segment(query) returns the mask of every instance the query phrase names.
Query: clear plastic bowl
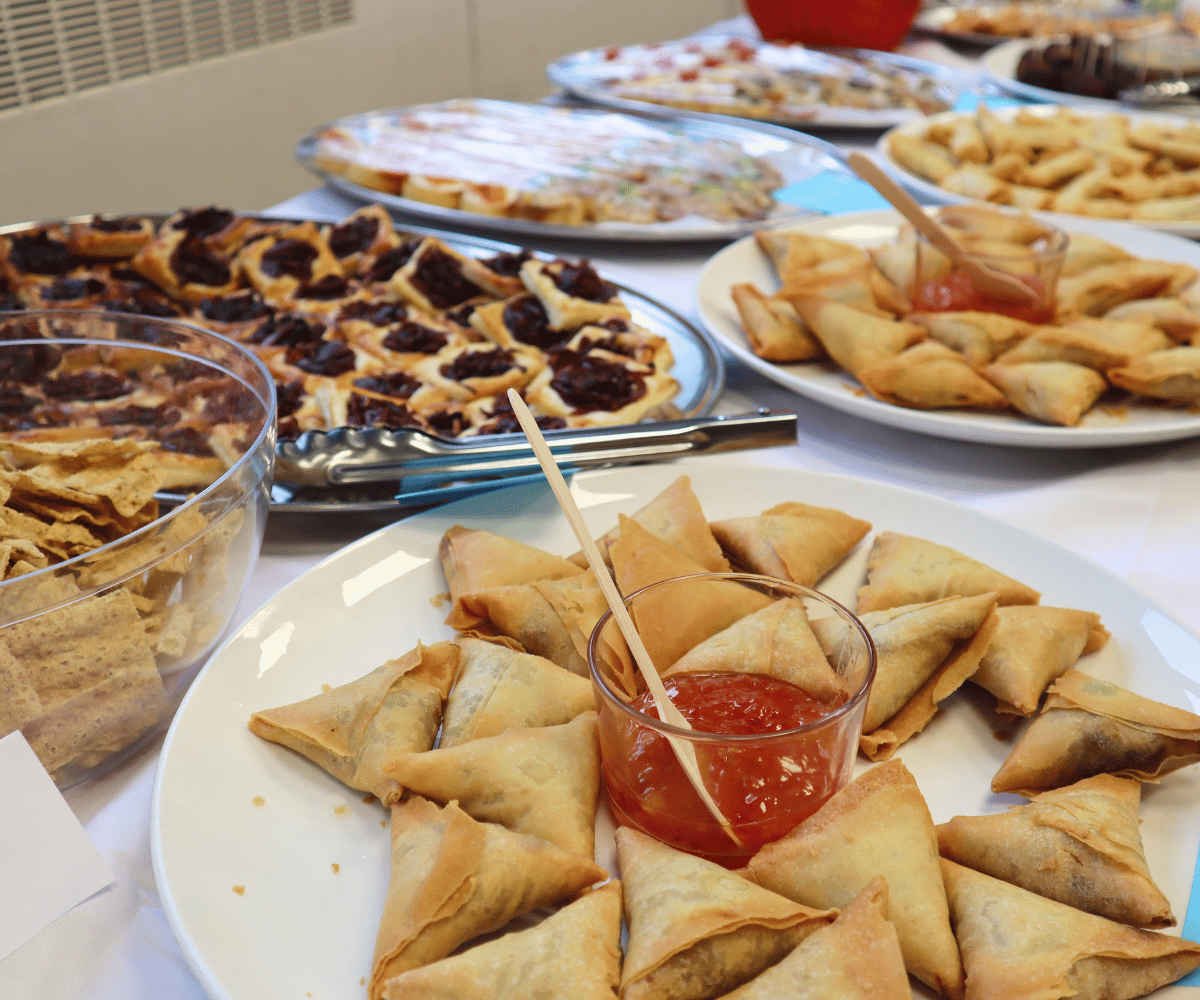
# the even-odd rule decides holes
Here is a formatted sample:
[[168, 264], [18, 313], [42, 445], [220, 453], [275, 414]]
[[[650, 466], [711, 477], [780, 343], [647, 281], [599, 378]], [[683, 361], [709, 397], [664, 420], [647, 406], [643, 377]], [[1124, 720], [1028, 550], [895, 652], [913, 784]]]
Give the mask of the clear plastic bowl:
[[[258, 557], [268, 511], [275, 433], [275, 394], [272, 376], [255, 356], [233, 341], [187, 324], [143, 316], [65, 310], [0, 313], [0, 386], [9, 388], [10, 411], [0, 413], [0, 456], [15, 443], [105, 436], [112, 431], [86, 429], [97, 408], [114, 407], [114, 400], [72, 401], [37, 427], [33, 414], [20, 415], [20, 393], [48, 384], [58, 372], [104, 366], [126, 374], [139, 389], [153, 377], [160, 394], [173, 392], [188, 408], [188, 429], [183, 439], [146, 426], [140, 434], [165, 438], [159, 449], [184, 464], [185, 441], [220, 442], [201, 463], [215, 468], [215, 482], [158, 493], [158, 516], [130, 533], [71, 558], [12, 576], [15, 560], [0, 559], [0, 593], [0, 736], [19, 727], [60, 788], [68, 787], [122, 762], [166, 728], [191, 679], [225, 632]], [[6, 500], [4, 486], [16, 467], [0, 461], [0, 507]], [[200, 457], [205, 448], [193, 444], [189, 451]]]

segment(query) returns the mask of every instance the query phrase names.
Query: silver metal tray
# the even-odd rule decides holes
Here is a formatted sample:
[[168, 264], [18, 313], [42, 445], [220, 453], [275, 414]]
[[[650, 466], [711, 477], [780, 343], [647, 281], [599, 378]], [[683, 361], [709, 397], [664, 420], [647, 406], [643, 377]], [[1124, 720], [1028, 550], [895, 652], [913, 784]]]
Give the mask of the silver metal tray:
[[[570, 226], [488, 215], [439, 206], [374, 190], [350, 181], [319, 166], [315, 159], [320, 133], [328, 128], [342, 127], [377, 116], [399, 115], [431, 106], [424, 105], [351, 115], [315, 128], [297, 142], [294, 152], [296, 161], [337, 190], [360, 202], [377, 202], [394, 210], [438, 224], [496, 231], [500, 234], [591, 241], [642, 242], [666, 243], [732, 240], [768, 226], [819, 213], [793, 206], [783, 206], [779, 216], [759, 221], [642, 224], [609, 222], [598, 225]], [[674, 109], [649, 104], [655, 126], [694, 140], [719, 139], [738, 144], [751, 155], [763, 157], [779, 170], [786, 186], [831, 170], [848, 174], [836, 146], [814, 137], [748, 122], [739, 125], [732, 117], [675, 114]], [[548, 115], [565, 113], [599, 115], [613, 114], [607, 109], [544, 106]], [[502, 103], [480, 100], [481, 104]]]
[[[678, 395], [669, 403], [672, 418], [702, 417], [710, 413], [724, 386], [725, 368], [722, 356], [711, 335], [665, 304], [618, 282], [614, 282], [634, 321], [669, 341], [674, 358], [671, 374], [681, 386]], [[369, 483], [340, 487], [321, 487], [274, 482], [271, 488], [271, 510], [310, 513], [341, 512], [388, 512], [431, 506], [485, 490], [518, 484], [522, 479], [510, 477], [490, 483], [452, 483], [407, 494], [397, 493], [396, 483]], [[464, 254], [479, 257], [522, 250], [519, 245], [402, 223], [397, 228], [406, 234], [437, 237]], [[12, 224], [0, 227], [0, 237], [44, 225], [67, 225], [89, 221], [91, 214], [57, 220]], [[309, 458], [326, 441], [335, 448], [340, 441], [324, 433], [306, 439], [304, 449]], [[267, 221], [300, 222], [305, 220], [262, 213], [242, 212], [238, 214]], [[359, 440], [372, 444], [372, 437], [389, 435], [388, 430], [354, 429]], [[157, 226], [170, 216], [165, 212], [133, 212], [122, 215], [149, 218]], [[523, 439], [522, 434], [492, 435], [496, 444]], [[551, 430], [544, 435], [552, 446], [558, 437], [579, 432]], [[276, 446], [277, 457], [287, 449], [292, 458], [296, 446], [281, 441]], [[160, 498], [166, 502], [181, 501], [182, 497], [164, 493]], [[538, 258], [552, 260], [552, 254], [534, 253]], [[325, 218], [316, 222], [335, 222], [340, 220]], [[436, 438], [449, 444], [456, 439]]]
[[[579, 97], [603, 106], [659, 117], [679, 117], [712, 122], [738, 121], [751, 128], [783, 126], [789, 129], [867, 129], [876, 131], [924, 116], [918, 109], [859, 109], [827, 105], [814, 105], [811, 117], [761, 119], [681, 109], [670, 106], [615, 96], [602, 82], [612, 76], [611, 62], [606, 59], [607, 48], [597, 48], [568, 55], [549, 64], [546, 69], [547, 76], [552, 82]], [[918, 72], [935, 79], [945, 90], [948, 101], [952, 104], [954, 98], [970, 81], [959, 72], [947, 66], [896, 54], [872, 50], [847, 48], [812, 51], [873, 61]], [[734, 40], [734, 36], [717, 35], [664, 43], [658, 48], [667, 49], [697, 44], [720, 46]]]

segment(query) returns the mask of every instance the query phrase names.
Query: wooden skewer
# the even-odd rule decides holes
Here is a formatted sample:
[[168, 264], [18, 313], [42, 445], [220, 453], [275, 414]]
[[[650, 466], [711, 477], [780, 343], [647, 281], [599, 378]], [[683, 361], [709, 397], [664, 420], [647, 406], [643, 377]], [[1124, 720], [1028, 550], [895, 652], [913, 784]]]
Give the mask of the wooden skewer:
[[[559, 504], [571, 526], [606, 599], [615, 620], [631, 651], [645, 683], [655, 702], [661, 720], [677, 728], [690, 729], [690, 725], [670, 700], [660, 677], [629, 614], [624, 601], [605, 564], [533, 415], [515, 389], [508, 389], [508, 400], [543, 470]], [[664, 734], [685, 774], [711, 814], [738, 847], [744, 846], [705, 786], [699, 771], [694, 748], [690, 742], [675, 736]]]
[[975, 287], [984, 294], [1008, 300], [1031, 301], [1037, 297], [1034, 290], [1018, 279], [981, 263], [959, 244], [948, 232], [926, 213], [916, 201], [872, 160], [861, 151], [852, 151], [847, 158], [847, 162], [855, 172], [889, 202], [935, 247], [961, 266], [968, 274]]

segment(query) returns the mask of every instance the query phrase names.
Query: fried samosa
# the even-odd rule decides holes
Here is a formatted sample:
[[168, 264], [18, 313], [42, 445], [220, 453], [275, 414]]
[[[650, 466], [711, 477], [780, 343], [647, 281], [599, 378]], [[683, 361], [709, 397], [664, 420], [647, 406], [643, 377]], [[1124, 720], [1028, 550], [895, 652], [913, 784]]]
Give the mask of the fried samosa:
[[992, 781], [992, 791], [1031, 795], [1043, 790], [1070, 785], [1086, 777], [1106, 773], [1155, 783], [1170, 772], [1200, 760], [1200, 716], [1135, 694], [1116, 685], [1070, 669], [1050, 687], [1040, 714], [1033, 719]]
[[789, 298], [808, 327], [821, 342], [828, 354], [841, 366], [857, 377], [859, 372], [885, 361], [925, 338], [925, 329], [915, 324], [881, 317], [821, 295], [797, 294]]
[[[921, 729], [935, 713], [936, 702], [930, 701], [923, 712], [914, 707], [895, 729], [888, 723], [908, 707], [919, 693], [937, 691], [940, 700], [956, 690], [976, 669], [996, 626], [988, 618], [996, 608], [997, 594], [990, 593], [968, 597], [952, 597], [938, 601], [864, 613], [860, 619], [871, 635], [877, 651], [877, 668], [863, 720], [860, 748], [871, 759], [889, 756], [899, 744]], [[814, 623], [814, 631], [826, 655], [836, 662], [842, 644], [850, 639], [848, 624], [830, 617]], [[927, 682], [936, 676], [940, 682], [935, 688], [926, 688]], [[919, 727], [910, 731], [909, 721], [916, 722], [921, 715]]]
[[723, 1000], [911, 1000], [912, 993], [895, 929], [888, 919], [887, 883], [877, 875], [831, 925], [817, 929], [781, 961], [744, 986], [727, 995]]
[[1108, 386], [1104, 376], [1088, 367], [1062, 360], [1043, 360], [1011, 364], [991, 364], [984, 370], [985, 376], [999, 388], [1015, 409], [1035, 420], [1060, 426], [1076, 426]]
[[616, 830], [617, 853], [630, 938], [622, 972], [621, 991], [622, 1000], [710, 1000], [736, 988], [776, 962], [813, 931], [831, 922], [836, 910], [814, 910], [758, 886], [716, 864], [676, 850], [629, 827]]
[[1041, 598], [1037, 591], [951, 548], [921, 539], [892, 532], [882, 532], [876, 537], [868, 559], [867, 584], [858, 590], [856, 612], [861, 613], [939, 600], [948, 596], [974, 596], [990, 592], [997, 593], [999, 605], [1034, 604]]
[[1110, 371], [1109, 376], [1115, 384], [1131, 392], [1172, 403], [1194, 403], [1200, 401], [1200, 346], [1178, 346], [1146, 354], [1121, 367]]
[[907, 321], [922, 325], [933, 339], [962, 354], [970, 366], [981, 368], [1031, 334], [1034, 328], [1031, 324], [999, 314], [973, 311], [913, 313], [905, 317]]
[[839, 704], [848, 693], [844, 684], [832, 668], [815, 636], [803, 603], [796, 598], [783, 598], [741, 619], [693, 648], [661, 674], [664, 678], [685, 673], [712, 673], [733, 672], [767, 675], [789, 682], [826, 703]]
[[1035, 713], [1043, 693], [1050, 684], [1075, 664], [1080, 657], [1103, 647], [1109, 636], [1096, 613], [1035, 605], [1019, 605], [997, 609], [998, 627], [971, 681], [996, 696], [998, 712], [1029, 717]]
[[1144, 927], [1168, 927], [1176, 924], [1168, 901], [1149, 874], [1139, 830], [1140, 783], [1134, 780], [1102, 774], [1038, 794], [1030, 802], [993, 815], [955, 817], [936, 828], [942, 857], [1049, 898], [1118, 922]]
[[891, 902], [890, 911], [908, 972], [949, 998], [963, 1000], [963, 974], [957, 946], [952, 932], [937, 851], [937, 841], [928, 807], [913, 777], [898, 759], [872, 766], [779, 841], [767, 844], [752, 858], [749, 867], [758, 884], [804, 905], [817, 908], [848, 907], [877, 874], [886, 878]]
[[444, 809], [423, 798], [412, 797], [392, 809], [392, 863], [391, 878], [377, 937], [369, 988], [372, 1000], [381, 996], [386, 979], [446, 957], [463, 942], [503, 926], [518, 915], [573, 895], [608, 877], [608, 872], [588, 858], [555, 846], [539, 838], [512, 832], [495, 824], [477, 822], [451, 802]]
[[364, 677], [298, 703], [253, 713], [248, 726], [259, 737], [295, 750], [355, 790], [370, 792], [387, 805], [399, 800], [405, 789], [388, 771], [396, 757], [429, 750], [433, 745], [441, 718], [443, 704], [459, 668], [459, 647], [446, 641], [427, 646], [420, 644], [406, 655], [390, 661]]
[[439, 557], [449, 588], [451, 600], [457, 600], [461, 593], [547, 579], [558, 579], [582, 572], [580, 567], [564, 559], [523, 543], [483, 530], [471, 529], [456, 525], [447, 530], [439, 545]]
[[793, 363], [822, 357], [825, 352], [819, 341], [813, 337], [790, 302], [779, 298], [766, 296], [751, 283], [739, 283], [732, 286], [730, 291], [747, 337], [755, 354], [767, 360], [782, 363]]
[[853, 517], [838, 510], [795, 502], [787, 502], [769, 509], [756, 517], [735, 518], [711, 523], [710, 528], [720, 545], [740, 567], [748, 571], [791, 581], [811, 588], [844, 558], [871, 528], [870, 523]]
[[995, 411], [1009, 409], [1009, 403], [1002, 393], [973, 369], [963, 355], [935, 341], [924, 341], [882, 362], [860, 369], [856, 377], [879, 400], [895, 405], [918, 409], [966, 408]]
[[[632, 515], [632, 519], [648, 531], [709, 571], [721, 572], [729, 570], [729, 565], [710, 529], [697, 497], [692, 489], [689, 477], [685, 475], [677, 479], [651, 501]], [[607, 549], [620, 536], [620, 523], [595, 542], [607, 566], [613, 566]], [[568, 558], [581, 568], [587, 569], [587, 560], [581, 551]]]
[[564, 725], [514, 730], [445, 749], [399, 755], [389, 763], [389, 775], [410, 790], [440, 802], [458, 801], [463, 811], [482, 821], [499, 823], [521, 833], [527, 833], [591, 858], [594, 853], [594, 830], [599, 782], [599, 758], [595, 712], [586, 712]]
[[445, 704], [439, 747], [446, 748], [474, 739], [497, 735], [510, 729], [531, 728], [563, 724], [594, 707], [591, 682], [558, 666], [546, 659], [475, 638], [463, 637], [456, 642], [462, 652], [459, 674]]
[[953, 921], [972, 996], [994, 1000], [1129, 1000], [1175, 981], [1200, 965], [1200, 945], [1171, 936], [1126, 926], [1043, 897], [943, 859], [943, 873]]

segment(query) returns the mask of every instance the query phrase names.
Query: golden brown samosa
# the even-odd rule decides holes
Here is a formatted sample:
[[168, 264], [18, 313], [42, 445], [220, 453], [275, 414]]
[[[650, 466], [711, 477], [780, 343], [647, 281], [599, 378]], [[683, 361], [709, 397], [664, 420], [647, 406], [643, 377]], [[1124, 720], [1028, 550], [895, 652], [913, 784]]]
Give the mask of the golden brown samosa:
[[566, 906], [531, 928], [509, 933], [432, 964], [394, 976], [383, 984], [383, 1000], [522, 1000], [569, 997], [573, 1000], [612, 1000], [620, 972], [621, 886], [614, 880]]
[[712, 673], [733, 672], [768, 675], [791, 683], [824, 702], [838, 704], [848, 693], [821, 648], [810, 624], [803, 602], [794, 598], [783, 598], [745, 617], [694, 647], [661, 674], [665, 677], [686, 673]]
[[999, 314], [970, 311], [953, 312], [911, 313], [905, 319], [924, 327], [933, 339], [962, 354], [970, 366], [981, 368], [1028, 336], [1033, 330], [1031, 324]]
[[821, 295], [799, 294], [788, 297], [803, 320], [835, 361], [856, 377], [860, 371], [883, 362], [925, 338], [926, 334], [923, 328], [915, 324], [878, 316]]
[[989, 365], [984, 371], [985, 376], [998, 387], [1016, 410], [1038, 421], [1061, 426], [1076, 426], [1108, 386], [1104, 376], [1090, 368], [1067, 361], [1045, 360], [1010, 364], [1006, 362]]
[[1101, 772], [1155, 783], [1170, 772], [1200, 760], [1200, 716], [1137, 695], [1118, 686], [1070, 669], [1051, 685], [1040, 714], [1033, 719], [992, 781], [992, 790], [1014, 792], [1028, 796], [1047, 789], [1066, 786]]
[[792, 363], [822, 357], [825, 351], [820, 343], [809, 331], [790, 302], [779, 298], [766, 296], [750, 283], [733, 284], [730, 291], [747, 337], [755, 354], [767, 360], [782, 363]]
[[[941, 682], [937, 687], [940, 699], [949, 695], [975, 671], [995, 627], [988, 617], [996, 608], [997, 594], [987, 593], [865, 613], [859, 618], [871, 634], [877, 653], [877, 668], [863, 720], [860, 747], [871, 760], [890, 755], [900, 743], [920, 729], [932, 716], [935, 703], [931, 702], [918, 730], [897, 732], [888, 723], [912, 702], [936, 674]], [[850, 639], [850, 627], [839, 619], [829, 618], [814, 623], [814, 630], [827, 656], [836, 660], [841, 645]]]
[[724, 995], [779, 960], [804, 938], [836, 917], [836, 910], [813, 910], [758, 886], [716, 864], [673, 849], [636, 830], [621, 826], [615, 833], [629, 939], [622, 972], [621, 991], [622, 1000], [706, 1000]]
[[1146, 354], [1109, 373], [1111, 380], [1117, 385], [1131, 392], [1176, 404], [1200, 402], [1200, 345], [1172, 347]]
[[428, 751], [433, 745], [441, 718], [442, 707], [459, 667], [459, 648], [448, 641], [426, 646], [419, 644], [405, 656], [392, 660], [364, 677], [298, 703], [253, 713], [248, 726], [256, 735], [295, 750], [355, 790], [370, 792], [388, 805], [398, 800], [405, 789], [387, 772], [393, 759], [406, 753]]
[[1149, 874], [1139, 830], [1140, 783], [1133, 780], [1102, 774], [1038, 794], [1030, 802], [1003, 813], [979, 816], [957, 816], [936, 828], [942, 857], [1044, 896], [1115, 921], [1145, 927], [1167, 927], [1176, 924], [1168, 901]]
[[521, 833], [527, 833], [589, 857], [594, 855], [594, 829], [599, 783], [599, 758], [595, 712], [586, 712], [563, 725], [529, 729], [510, 730], [499, 735], [470, 741], [451, 748], [399, 755], [390, 762], [388, 774], [410, 790], [440, 802], [458, 801], [463, 810], [479, 820], [499, 823]]
[[908, 972], [949, 998], [963, 1000], [963, 975], [958, 949], [951, 931], [932, 818], [916, 782], [900, 760], [891, 760], [871, 767], [780, 840], [763, 846], [748, 865], [760, 885], [805, 905], [818, 908], [848, 907], [877, 874], [886, 878], [890, 897], [890, 911]]
[[1049, 899], [949, 861], [941, 861], [953, 921], [972, 996], [994, 1000], [1128, 1000], [1173, 982], [1200, 965], [1200, 946], [1172, 936], [1122, 925]]
[[[698, 580], [656, 589], [638, 598], [632, 605], [631, 616], [656, 667], [661, 670], [673, 664], [688, 650], [747, 615], [772, 603], [770, 597], [734, 582], [715, 580]], [[620, 519], [620, 536], [610, 547], [615, 580], [622, 594], [629, 595], [653, 583], [706, 572], [705, 568], [650, 533], [635, 521], [623, 515]]]
[[470, 740], [496, 735], [513, 728], [531, 728], [563, 724], [594, 706], [591, 681], [572, 673], [543, 658], [475, 638], [463, 637], [456, 641], [462, 653], [459, 674], [445, 704], [439, 747], [448, 748]]
[[710, 523], [710, 529], [720, 545], [740, 567], [750, 572], [776, 577], [811, 587], [837, 565], [871, 529], [870, 523], [834, 509], [793, 502], [785, 502], [767, 510], [757, 517], [736, 518]]
[[831, 925], [817, 929], [781, 961], [750, 982], [726, 996], [723, 1000], [911, 1000], [912, 993], [895, 929], [888, 919], [887, 883], [877, 875]]
[[379, 998], [386, 979], [442, 958], [466, 941], [499, 928], [518, 915], [575, 894], [607, 877], [607, 872], [590, 859], [555, 846], [542, 839], [513, 832], [495, 824], [477, 822], [451, 802], [443, 810], [424, 798], [412, 797], [392, 809], [392, 857], [391, 878], [377, 937], [369, 988], [370, 997]]
[[1003, 394], [971, 367], [963, 355], [935, 340], [921, 342], [882, 362], [861, 369], [856, 373], [860, 381], [877, 399], [891, 404], [917, 409], [969, 408], [996, 411], [1008, 409], [1009, 405]]
[[1108, 634], [1096, 613], [1035, 605], [1018, 605], [997, 609], [998, 627], [971, 681], [996, 696], [998, 712], [1029, 717], [1036, 712], [1041, 696], [1050, 683], [1074, 665], [1081, 656], [1099, 649], [1107, 642]]
[[449, 588], [451, 600], [455, 600], [464, 592], [548, 579], [557, 579], [579, 573], [582, 569], [561, 557], [491, 532], [454, 525], [446, 531], [439, 545], [439, 557]]
[[876, 538], [868, 558], [867, 583], [858, 590], [856, 612], [861, 613], [938, 600], [948, 596], [973, 596], [995, 591], [999, 605], [1036, 604], [1041, 596], [1037, 591], [951, 548], [921, 539], [892, 532], [882, 532]]
[[[729, 565], [710, 529], [697, 497], [692, 489], [689, 477], [685, 475], [679, 477], [656, 497], [632, 515], [632, 519], [645, 529], [709, 571], [721, 572], [729, 570]], [[613, 566], [607, 549], [620, 536], [620, 523], [595, 542], [607, 566]], [[568, 558], [581, 568], [587, 568], [587, 560], [581, 551]]]

